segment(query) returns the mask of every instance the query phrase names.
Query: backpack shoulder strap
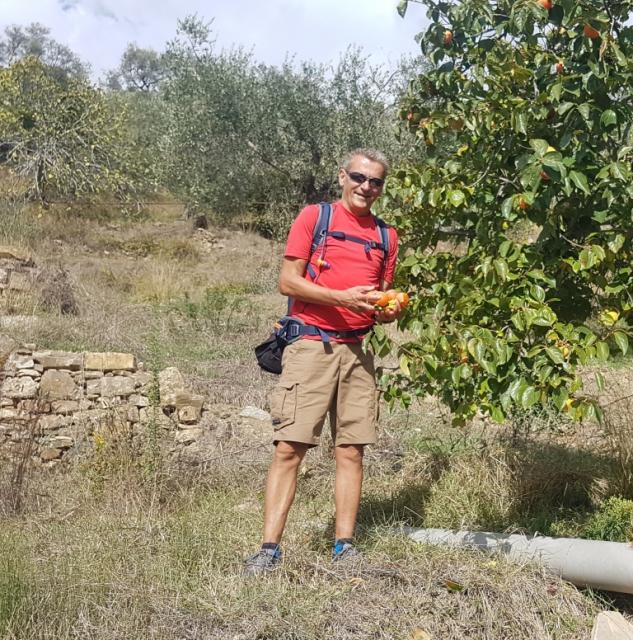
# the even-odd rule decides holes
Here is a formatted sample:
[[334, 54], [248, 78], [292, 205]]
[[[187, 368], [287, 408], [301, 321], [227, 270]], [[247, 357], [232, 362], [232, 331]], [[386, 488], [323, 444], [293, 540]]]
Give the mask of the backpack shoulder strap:
[[381, 286], [385, 276], [390, 247], [389, 232], [389, 225], [380, 218], [376, 216], [374, 217], [378, 230], [383, 252], [383, 259], [380, 280], [380, 286]]
[[389, 225], [382, 220], [381, 218], [374, 216], [374, 219], [378, 228], [380, 240], [383, 247], [383, 251], [385, 260], [387, 259], [389, 252], [390, 247], [389, 236]]
[[314, 253], [320, 244], [322, 244], [329, 230], [332, 213], [332, 207], [329, 203], [321, 202], [319, 205], [319, 211], [316, 223], [313, 232], [310, 256]]

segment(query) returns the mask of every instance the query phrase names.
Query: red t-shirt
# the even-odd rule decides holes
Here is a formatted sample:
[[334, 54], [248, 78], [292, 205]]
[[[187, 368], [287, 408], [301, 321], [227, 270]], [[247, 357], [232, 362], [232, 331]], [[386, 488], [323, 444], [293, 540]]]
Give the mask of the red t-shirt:
[[[316, 284], [331, 289], [343, 290], [354, 286], [363, 285], [381, 287], [380, 278], [388, 282], [393, 282], [397, 253], [397, 233], [392, 227], [388, 227], [389, 239], [389, 253], [383, 276], [383, 252], [379, 249], [373, 249], [367, 254], [362, 244], [351, 241], [327, 237], [325, 247], [321, 244], [310, 258], [310, 249], [319, 211], [319, 205], [310, 205], [303, 209], [293, 223], [289, 233], [284, 256], [309, 260], [316, 274]], [[374, 323], [373, 312], [357, 313], [343, 307], [323, 305], [294, 300], [289, 313], [301, 319], [307, 324], [334, 331], [349, 331], [368, 327]], [[335, 202], [332, 208], [329, 231], [337, 231], [366, 240], [381, 242], [380, 231], [372, 215], [357, 216], [347, 210], [341, 202]], [[316, 262], [321, 257], [329, 263], [330, 268], [320, 268]], [[307, 272], [305, 278], [314, 281]]]

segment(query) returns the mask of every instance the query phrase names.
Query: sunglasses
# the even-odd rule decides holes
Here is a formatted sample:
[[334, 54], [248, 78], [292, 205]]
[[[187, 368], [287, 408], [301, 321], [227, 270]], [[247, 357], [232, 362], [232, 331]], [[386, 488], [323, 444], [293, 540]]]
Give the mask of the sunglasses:
[[372, 188], [379, 189], [384, 185], [385, 181], [384, 179], [373, 177], [369, 177], [362, 173], [358, 172], [348, 172], [346, 169], [345, 172], [349, 177], [352, 181], [360, 185], [367, 181]]

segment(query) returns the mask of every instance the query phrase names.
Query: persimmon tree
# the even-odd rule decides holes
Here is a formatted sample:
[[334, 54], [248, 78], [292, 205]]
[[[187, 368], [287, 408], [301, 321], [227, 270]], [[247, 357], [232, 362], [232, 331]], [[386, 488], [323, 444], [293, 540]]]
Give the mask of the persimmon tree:
[[[462, 0], [423, 0], [431, 25], [417, 37], [433, 68], [412, 79], [400, 113], [404, 127], [415, 131], [423, 145], [420, 160], [397, 171], [385, 190], [384, 207], [400, 231], [403, 251], [399, 278], [415, 295], [400, 323], [406, 337], [399, 345], [400, 369], [393, 377], [386, 397], [410, 402], [412, 396], [433, 393], [445, 400], [459, 423], [482, 411], [502, 423], [513, 411], [551, 405], [579, 420], [600, 413], [595, 399], [583, 390], [578, 367], [629, 352], [630, 320], [633, 303], [633, 116], [633, 3], [629, 0]], [[389, 339], [379, 330], [373, 339], [375, 349], [385, 352]], [[409, 1], [401, 0], [398, 11], [404, 15]], [[602, 375], [596, 374], [599, 389], [605, 384]]]

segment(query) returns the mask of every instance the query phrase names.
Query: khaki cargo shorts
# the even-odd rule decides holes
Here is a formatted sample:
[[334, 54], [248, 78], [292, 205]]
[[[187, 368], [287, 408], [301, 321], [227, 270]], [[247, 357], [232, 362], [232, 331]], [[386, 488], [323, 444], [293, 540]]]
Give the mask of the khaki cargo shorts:
[[361, 343], [335, 343], [325, 344], [319, 340], [300, 339], [287, 347], [283, 355], [283, 371], [270, 399], [275, 444], [280, 441], [300, 442], [314, 446], [318, 444], [325, 419], [329, 411], [332, 438], [335, 445], [356, 444], [360, 445], [376, 443], [376, 428], [378, 404], [373, 357], [372, 353], [363, 353]]

